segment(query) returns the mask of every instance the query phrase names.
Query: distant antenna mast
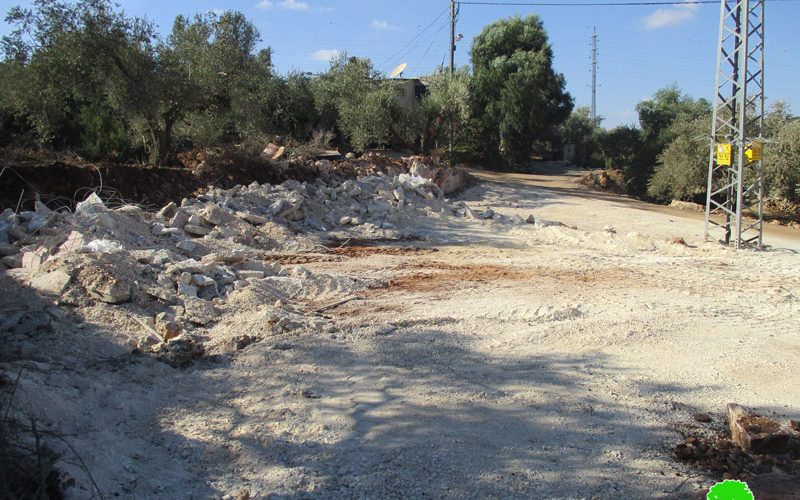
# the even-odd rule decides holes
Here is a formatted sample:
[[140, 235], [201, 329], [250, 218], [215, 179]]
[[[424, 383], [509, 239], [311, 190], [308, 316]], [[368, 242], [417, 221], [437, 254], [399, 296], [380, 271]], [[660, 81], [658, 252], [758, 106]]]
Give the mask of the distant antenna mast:
[[[717, 69], [709, 161], [705, 230], [705, 239], [715, 239], [711, 233], [721, 232], [721, 241], [739, 248], [748, 244], [763, 245], [764, 173], [761, 148], [763, 143], [765, 98], [764, 85], [764, 0], [721, 0], [721, 9]], [[746, 209], [752, 218], [748, 220], [744, 219]]]
[[592, 39], [592, 119], [597, 118], [597, 28], [593, 28]]

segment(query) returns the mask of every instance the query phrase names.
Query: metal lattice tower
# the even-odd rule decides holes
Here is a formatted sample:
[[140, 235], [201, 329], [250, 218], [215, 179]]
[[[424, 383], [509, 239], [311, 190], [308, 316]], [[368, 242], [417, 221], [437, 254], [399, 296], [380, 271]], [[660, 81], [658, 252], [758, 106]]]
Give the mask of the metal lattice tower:
[[706, 239], [716, 239], [739, 248], [748, 245], [762, 246], [763, 229], [764, 185], [763, 164], [761, 160], [764, 126], [764, 0], [721, 0], [720, 32], [709, 166], [705, 231]]
[[592, 115], [592, 119], [597, 118], [597, 29], [592, 30]]

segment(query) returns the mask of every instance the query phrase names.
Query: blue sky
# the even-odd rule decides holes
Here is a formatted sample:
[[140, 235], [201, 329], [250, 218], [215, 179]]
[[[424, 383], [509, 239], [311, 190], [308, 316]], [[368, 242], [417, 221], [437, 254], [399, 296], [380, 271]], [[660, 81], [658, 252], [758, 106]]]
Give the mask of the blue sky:
[[[568, 89], [578, 106], [590, 105], [590, 37], [595, 27], [599, 35], [598, 110], [606, 127], [636, 123], [635, 105], [659, 88], [674, 83], [691, 96], [709, 98], [713, 97], [719, 17], [719, 5], [617, 7], [543, 7], [462, 5], [456, 30], [465, 37], [458, 45], [456, 65], [469, 64], [469, 51], [473, 38], [486, 25], [498, 19], [516, 15], [537, 14], [542, 18], [555, 54], [555, 69], [565, 75]], [[186, 1], [129, 0], [119, 2], [129, 15], [145, 16], [156, 23], [162, 33], [168, 33], [175, 15], [229, 9], [241, 10], [259, 28], [264, 44], [274, 48], [274, 62], [278, 71], [320, 72], [327, 68], [330, 56], [338, 51], [371, 58], [378, 69], [387, 72], [402, 61], [409, 64], [404, 76], [425, 75], [447, 60], [449, 0], [378, 1], [374, 0], [254, 0], [230, 1], [212, 0]], [[766, 8], [766, 91], [769, 101], [779, 99], [789, 102], [795, 114], [800, 114], [800, 38], [796, 33], [800, 16], [800, 2], [768, 2]], [[6, 13], [11, 6], [30, 2], [0, 0], [0, 10]], [[9, 26], [0, 22], [0, 35], [8, 32]]]

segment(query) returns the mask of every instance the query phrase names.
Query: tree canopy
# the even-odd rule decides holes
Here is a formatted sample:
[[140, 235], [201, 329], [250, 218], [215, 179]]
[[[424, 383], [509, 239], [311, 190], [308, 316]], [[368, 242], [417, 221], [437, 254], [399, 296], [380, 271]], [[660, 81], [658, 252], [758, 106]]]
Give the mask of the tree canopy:
[[573, 106], [572, 98], [565, 90], [565, 78], [552, 69], [553, 55], [543, 24], [536, 15], [524, 18], [514, 17], [496, 22], [488, 26], [475, 38], [471, 54], [473, 67], [472, 96], [474, 113], [480, 138], [484, 145], [482, 152], [491, 157], [499, 157], [511, 164], [528, 164], [536, 143], [551, 141], [555, 137], [558, 126], [568, 118]]

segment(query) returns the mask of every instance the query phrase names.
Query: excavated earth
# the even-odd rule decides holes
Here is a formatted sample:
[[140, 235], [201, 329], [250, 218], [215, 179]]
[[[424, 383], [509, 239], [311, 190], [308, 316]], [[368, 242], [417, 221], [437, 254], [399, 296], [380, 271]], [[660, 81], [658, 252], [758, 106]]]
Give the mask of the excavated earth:
[[[270, 231], [272, 249], [246, 255], [249, 260], [266, 263], [266, 274], [229, 283], [216, 274], [220, 296], [210, 299], [166, 295], [111, 303], [95, 298], [113, 291], [89, 271], [102, 269], [108, 280], [130, 272], [140, 286], [180, 279], [141, 255], [136, 265], [122, 266], [120, 253], [81, 254], [58, 265], [72, 272], [75, 288], [55, 300], [30, 287], [20, 273], [0, 274], [3, 315], [23, 318], [6, 330], [0, 369], [7, 380], [16, 380], [16, 404], [64, 439], [52, 441], [70, 498], [107, 497], [164, 498], [696, 498], [721, 478], [720, 473], [677, 461], [672, 451], [687, 427], [703, 426], [691, 416], [703, 411], [720, 423], [727, 403], [737, 402], [779, 419], [800, 419], [800, 336], [800, 239], [796, 230], [769, 227], [765, 250], [735, 250], [704, 241], [701, 215], [649, 205], [616, 195], [594, 192], [579, 184], [580, 174], [562, 171], [545, 175], [473, 173], [480, 182], [435, 210], [404, 212], [394, 223], [364, 231], [347, 222], [335, 231], [295, 230], [282, 236]], [[184, 330], [183, 351], [147, 344], [156, 312], [168, 312]], [[776, 493], [792, 499], [791, 488]], [[777, 468], [765, 472], [786, 478]]]

